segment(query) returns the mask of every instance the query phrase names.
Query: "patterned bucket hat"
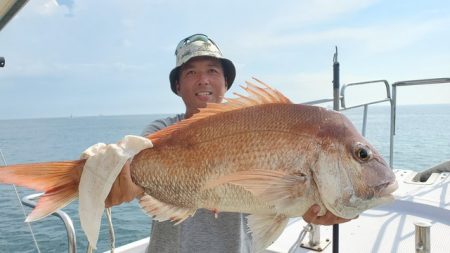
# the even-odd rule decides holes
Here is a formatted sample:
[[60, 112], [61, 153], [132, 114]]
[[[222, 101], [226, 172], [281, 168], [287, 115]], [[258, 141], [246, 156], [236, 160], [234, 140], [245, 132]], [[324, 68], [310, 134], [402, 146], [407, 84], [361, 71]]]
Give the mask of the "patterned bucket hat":
[[176, 82], [179, 73], [180, 67], [194, 57], [205, 56], [213, 57], [221, 60], [223, 68], [227, 83], [227, 89], [230, 88], [235, 78], [236, 72], [234, 64], [228, 59], [224, 58], [220, 50], [216, 44], [204, 34], [194, 34], [184, 39], [178, 44], [175, 52], [176, 60], [176, 67], [171, 71], [169, 76], [171, 88], [174, 93], [177, 94], [176, 89]]

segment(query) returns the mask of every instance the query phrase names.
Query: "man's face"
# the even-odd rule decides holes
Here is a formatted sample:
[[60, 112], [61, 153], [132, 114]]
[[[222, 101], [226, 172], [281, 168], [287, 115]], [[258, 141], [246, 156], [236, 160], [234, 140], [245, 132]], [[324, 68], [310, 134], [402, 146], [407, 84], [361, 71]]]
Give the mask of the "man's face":
[[221, 103], [227, 89], [223, 69], [219, 59], [208, 57], [195, 57], [183, 65], [180, 71], [179, 80], [176, 87], [178, 96], [181, 96], [186, 106], [187, 112], [193, 112], [200, 108], [206, 107], [206, 103]]

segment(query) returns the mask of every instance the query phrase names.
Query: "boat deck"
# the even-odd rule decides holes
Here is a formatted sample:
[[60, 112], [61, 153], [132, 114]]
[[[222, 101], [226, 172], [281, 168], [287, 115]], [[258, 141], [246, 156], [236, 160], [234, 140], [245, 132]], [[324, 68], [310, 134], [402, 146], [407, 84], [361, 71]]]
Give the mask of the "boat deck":
[[[431, 253], [450, 253], [450, 173], [433, 174], [426, 182], [411, 182], [417, 172], [406, 170], [394, 170], [399, 184], [399, 189], [395, 192], [396, 200], [392, 203], [369, 210], [361, 214], [359, 218], [339, 226], [340, 233], [339, 250], [346, 253], [359, 252], [415, 252], [415, 222], [427, 222], [431, 224], [430, 236], [431, 240]], [[297, 239], [301, 231], [306, 224], [301, 218], [291, 220], [281, 236], [265, 252], [269, 253], [288, 252]], [[114, 252], [144, 253], [150, 239], [146, 238], [118, 248]], [[332, 240], [332, 226], [321, 226], [321, 241]], [[316, 251], [298, 247], [294, 252], [300, 253]], [[322, 252], [332, 252], [331, 242]], [[302, 242], [306, 244], [308, 240], [308, 234]]]
[[[417, 172], [406, 170], [394, 170], [399, 184], [399, 189], [395, 192], [396, 200], [392, 203], [369, 210], [361, 214], [359, 218], [339, 226], [340, 236], [339, 248], [341, 252], [349, 253], [354, 252], [415, 252], [415, 222], [427, 222], [431, 224], [430, 234], [431, 242], [431, 252], [438, 253], [450, 253], [450, 173], [434, 174], [424, 183], [410, 181]], [[287, 252], [296, 240], [305, 223], [302, 219], [292, 220], [281, 236], [266, 252]], [[332, 226], [321, 226], [321, 241], [332, 238]], [[332, 245], [330, 244], [321, 252], [332, 252]], [[295, 252], [315, 252], [315, 251], [299, 248]], [[309, 241], [307, 237], [302, 242]]]

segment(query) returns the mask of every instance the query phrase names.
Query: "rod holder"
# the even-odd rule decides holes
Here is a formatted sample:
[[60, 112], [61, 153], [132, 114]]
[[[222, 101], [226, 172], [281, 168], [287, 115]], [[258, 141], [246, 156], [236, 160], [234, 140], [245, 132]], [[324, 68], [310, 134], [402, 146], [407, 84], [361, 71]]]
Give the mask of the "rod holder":
[[419, 221], [414, 223], [415, 227], [415, 252], [418, 253], [430, 253], [430, 232], [431, 224], [427, 222]]
[[331, 240], [327, 238], [325, 240], [321, 240], [320, 229], [320, 225], [310, 224], [311, 225], [311, 229], [309, 232], [309, 238], [308, 242], [302, 243], [301, 242], [300, 247], [312, 250], [312, 251], [316, 251], [320, 252], [324, 250], [331, 242]]

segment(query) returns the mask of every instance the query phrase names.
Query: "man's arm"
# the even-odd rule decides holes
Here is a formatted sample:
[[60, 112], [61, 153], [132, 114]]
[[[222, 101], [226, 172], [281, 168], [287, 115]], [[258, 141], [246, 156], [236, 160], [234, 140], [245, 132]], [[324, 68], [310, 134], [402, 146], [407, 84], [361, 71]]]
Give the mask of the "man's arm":
[[[130, 202], [135, 198], [140, 196], [144, 193], [144, 189], [133, 182], [131, 178], [130, 165], [130, 160], [123, 166], [122, 170], [113, 184], [110, 192], [105, 201], [105, 206], [110, 207], [114, 205], [119, 205], [124, 202]], [[174, 116], [156, 120], [149, 124], [143, 131], [142, 136], [146, 136], [150, 134], [160, 130], [177, 122], [184, 118], [184, 114], [178, 114]]]
[[110, 192], [107, 197], [105, 201], [105, 207], [110, 207], [114, 205], [118, 205], [124, 202], [129, 202], [136, 198], [144, 193], [144, 188], [134, 183], [131, 178], [130, 166], [130, 162], [127, 161], [113, 184]]

